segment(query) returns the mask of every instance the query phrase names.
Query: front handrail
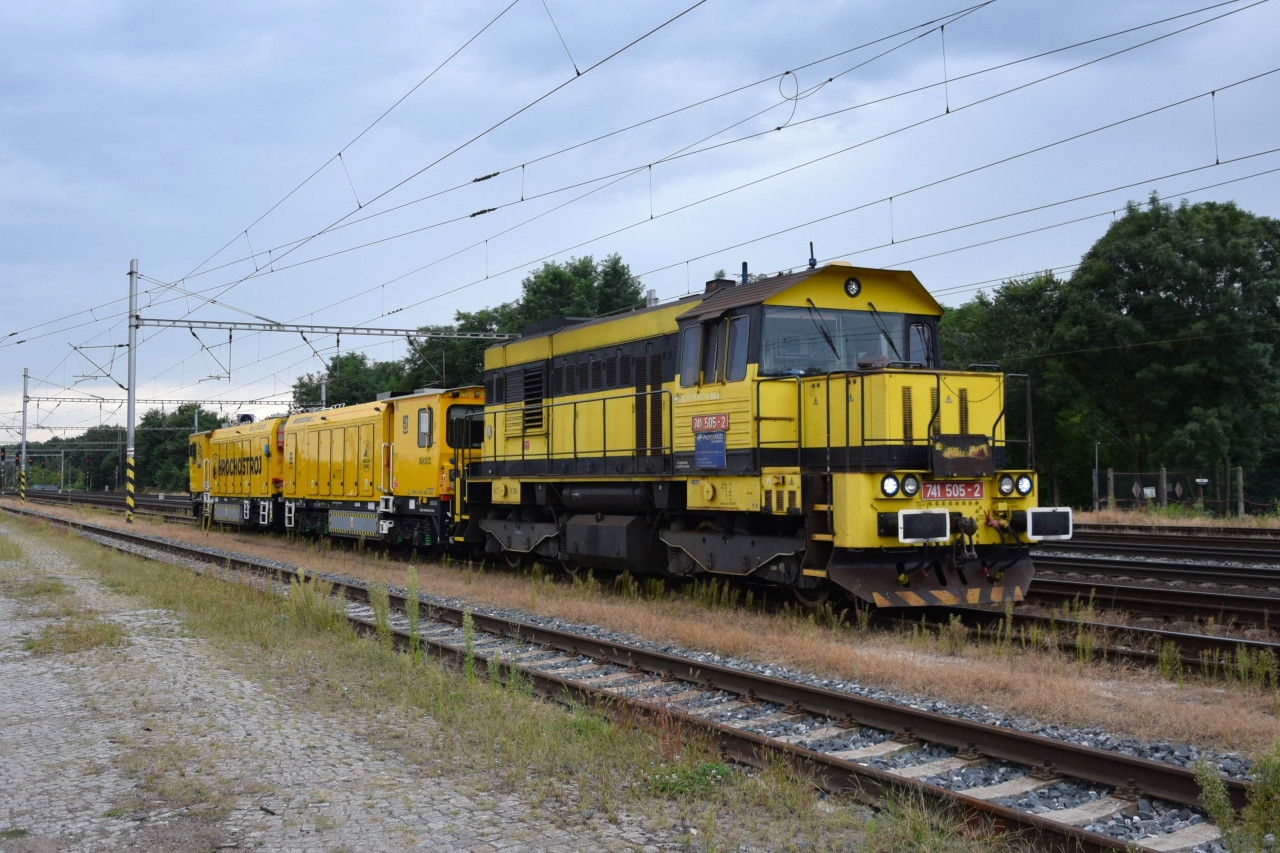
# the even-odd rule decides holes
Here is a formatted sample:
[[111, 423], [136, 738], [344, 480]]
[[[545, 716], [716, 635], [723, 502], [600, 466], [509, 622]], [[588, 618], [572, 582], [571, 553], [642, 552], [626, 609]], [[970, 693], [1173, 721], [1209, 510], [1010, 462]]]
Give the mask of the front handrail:
[[[638, 468], [641, 458], [662, 458], [662, 473], [669, 473], [674, 450], [672, 391], [662, 388], [651, 391], [634, 392], [559, 403], [542, 402], [534, 406], [513, 404], [502, 409], [482, 412], [486, 432], [492, 429], [491, 439], [494, 443], [494, 453], [488, 458], [495, 462], [520, 461], [520, 476], [526, 475], [529, 462], [573, 459], [579, 457], [579, 421], [582, 408], [600, 406], [600, 457], [605, 460], [630, 457]], [[648, 423], [652, 401], [655, 396], [661, 400], [663, 439], [658, 445], [652, 442], [650, 432], [646, 428], [647, 442], [643, 447], [630, 445], [623, 449], [611, 449], [609, 442], [608, 421], [608, 404], [631, 400], [633, 417], [643, 417]], [[507, 434], [506, 429], [499, 430], [498, 416], [523, 418], [526, 411], [533, 408], [562, 409], [571, 408], [572, 423], [570, 448], [567, 452], [556, 447], [555, 417], [549, 412], [544, 416], [543, 426], [536, 431], [526, 431], [522, 424], [519, 432]], [[528, 441], [530, 435], [546, 435], [546, 453], [533, 453]], [[521, 444], [519, 453], [499, 452], [499, 442], [519, 437]], [[644, 412], [638, 412], [635, 407], [644, 405]]]
[[[753, 446], [759, 451], [764, 449], [765, 443], [760, 434], [761, 422], [765, 420], [795, 420], [796, 435], [795, 439], [796, 461], [796, 468], [802, 467], [803, 443], [803, 401], [801, 376], [779, 376], [777, 377], [758, 377], [755, 386], [755, 414], [754, 419], [755, 433]], [[796, 393], [795, 407], [796, 417], [778, 416], [766, 416], [761, 413], [761, 387], [768, 382], [794, 382]], [[791, 444], [790, 440], [780, 439], [769, 444], [787, 445]]]

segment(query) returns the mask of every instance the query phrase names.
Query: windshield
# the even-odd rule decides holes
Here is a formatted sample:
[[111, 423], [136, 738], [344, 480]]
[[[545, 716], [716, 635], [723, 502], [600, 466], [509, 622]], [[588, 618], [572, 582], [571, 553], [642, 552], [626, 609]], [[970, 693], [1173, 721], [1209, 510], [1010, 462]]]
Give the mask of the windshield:
[[930, 319], [895, 313], [826, 309], [811, 307], [766, 307], [763, 315], [762, 342], [759, 370], [761, 375], [818, 375], [834, 371], [883, 366], [893, 362], [912, 362], [924, 367], [935, 367]]

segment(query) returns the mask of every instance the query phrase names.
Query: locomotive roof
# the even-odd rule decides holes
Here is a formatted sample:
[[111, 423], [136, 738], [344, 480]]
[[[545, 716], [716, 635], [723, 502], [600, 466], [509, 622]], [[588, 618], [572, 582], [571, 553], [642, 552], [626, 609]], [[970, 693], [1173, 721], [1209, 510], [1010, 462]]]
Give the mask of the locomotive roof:
[[690, 308], [674, 318], [679, 322], [691, 320], [698, 321], [713, 319], [733, 309], [761, 304], [811, 278], [828, 274], [842, 278], [851, 275], [866, 279], [887, 279], [913, 296], [922, 298], [933, 305], [937, 304], [912, 272], [903, 270], [891, 270], [857, 267], [845, 262], [835, 262], [816, 268], [805, 268], [799, 272], [760, 278], [748, 284], [721, 287], [708, 293], [693, 294], [668, 303], [639, 308], [629, 312], [584, 320], [565, 320], [561, 323], [494, 344], [490, 349], [499, 349], [508, 345], [558, 334], [570, 329], [577, 330], [657, 311], [663, 311], [689, 304]]
[[931, 304], [937, 304], [912, 272], [903, 270], [891, 270], [857, 267], [844, 262], [834, 262], [819, 268], [805, 269], [800, 272], [758, 279], [752, 283], [715, 290], [698, 304], [678, 317], [678, 321], [701, 321], [716, 318], [733, 309], [764, 303], [808, 279], [826, 275], [833, 279], [843, 279], [852, 275], [869, 282], [876, 279], [887, 280], [912, 297], [921, 298]]

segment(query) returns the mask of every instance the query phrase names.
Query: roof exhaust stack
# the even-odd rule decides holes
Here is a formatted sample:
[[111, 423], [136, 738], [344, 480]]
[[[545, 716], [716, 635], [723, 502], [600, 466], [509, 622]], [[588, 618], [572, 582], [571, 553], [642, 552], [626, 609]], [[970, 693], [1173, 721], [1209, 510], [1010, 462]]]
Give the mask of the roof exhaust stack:
[[748, 265], [746, 261], [742, 262], [741, 284], [745, 285], [749, 283], [748, 269]]
[[814, 245], [812, 241], [810, 241], [810, 257], [808, 263], [809, 268], [812, 269], [816, 268], [817, 262], [814, 252]]

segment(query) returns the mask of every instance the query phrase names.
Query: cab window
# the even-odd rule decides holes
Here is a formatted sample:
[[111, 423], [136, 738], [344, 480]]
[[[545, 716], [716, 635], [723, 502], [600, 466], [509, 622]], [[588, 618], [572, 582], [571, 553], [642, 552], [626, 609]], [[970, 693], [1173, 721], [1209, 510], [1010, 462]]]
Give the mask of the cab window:
[[434, 410], [430, 408], [423, 408], [418, 410], [418, 447], [423, 448], [428, 448], [433, 446], [434, 442], [433, 430], [434, 424]]
[[448, 408], [446, 416], [447, 424], [446, 442], [451, 448], [479, 448], [483, 445], [484, 430], [482, 413], [484, 407], [475, 405], [453, 405]]
[[922, 323], [915, 323], [910, 326], [908, 337], [908, 348], [907, 361], [930, 367], [934, 366], [934, 353], [933, 336], [929, 325]]
[[703, 337], [702, 356], [702, 383], [707, 384], [722, 381], [723, 361], [722, 357], [723, 339], [723, 325], [718, 323], [706, 323], [704, 327], [705, 333]]
[[748, 354], [749, 318], [745, 316], [738, 316], [729, 321], [727, 341], [726, 376], [726, 381], [739, 381], [746, 378], [746, 374]]
[[699, 379], [701, 330], [696, 324], [684, 329], [681, 334], [682, 347], [681, 368], [681, 387], [689, 387], [697, 384]]

